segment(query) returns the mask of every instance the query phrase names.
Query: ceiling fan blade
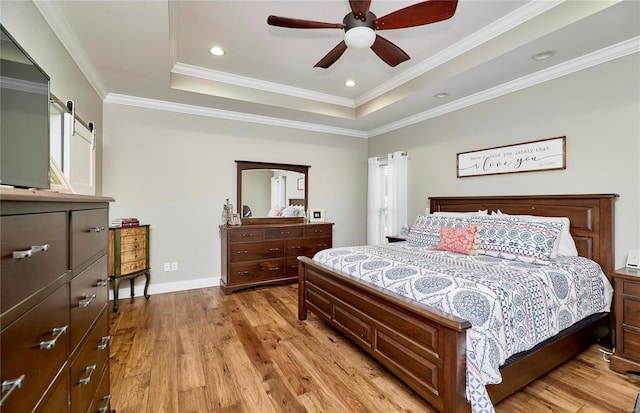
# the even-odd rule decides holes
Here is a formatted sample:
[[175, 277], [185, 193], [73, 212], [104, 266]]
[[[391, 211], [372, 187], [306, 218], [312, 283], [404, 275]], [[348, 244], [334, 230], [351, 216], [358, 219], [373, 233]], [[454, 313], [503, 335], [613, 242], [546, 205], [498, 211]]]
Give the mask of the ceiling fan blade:
[[370, 6], [371, 0], [349, 0], [349, 1], [354, 17], [363, 21], [365, 20], [368, 14]]
[[418, 26], [432, 23], [448, 19], [454, 15], [457, 7], [457, 0], [428, 0], [396, 11], [381, 17], [376, 20], [376, 30], [380, 30], [404, 28]]
[[371, 47], [375, 54], [379, 56], [384, 62], [393, 67], [394, 67], [403, 62], [410, 59], [409, 55], [407, 55], [404, 51], [394, 44], [386, 39], [376, 34], [376, 39]]
[[338, 28], [342, 29], [346, 26], [341, 23], [329, 23], [306, 20], [291, 18], [282, 17], [270, 15], [268, 18], [267, 22], [269, 25], [288, 28], [305, 29], [333, 28]]
[[337, 61], [347, 49], [347, 46], [344, 40], [343, 40], [318, 62], [313, 66], [316, 67], [327, 68]]

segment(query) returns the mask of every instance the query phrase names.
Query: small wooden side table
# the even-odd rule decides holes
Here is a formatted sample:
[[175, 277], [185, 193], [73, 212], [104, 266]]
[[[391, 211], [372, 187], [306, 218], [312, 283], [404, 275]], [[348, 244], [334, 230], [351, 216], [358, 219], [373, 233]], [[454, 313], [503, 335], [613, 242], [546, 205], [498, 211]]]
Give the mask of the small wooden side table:
[[122, 280], [130, 280], [130, 294], [133, 298], [135, 293], [134, 289], [135, 279], [140, 276], [144, 275], [146, 279], [144, 290], [145, 299], [149, 299], [148, 289], [150, 281], [149, 248], [149, 225], [141, 225], [134, 227], [113, 227], [109, 228], [109, 278], [112, 283], [114, 294], [114, 312], [118, 311], [119, 285]]
[[630, 371], [640, 373], [640, 271], [635, 269], [621, 268], [613, 271], [614, 286], [615, 347], [615, 352], [610, 359], [610, 369], [622, 373]]

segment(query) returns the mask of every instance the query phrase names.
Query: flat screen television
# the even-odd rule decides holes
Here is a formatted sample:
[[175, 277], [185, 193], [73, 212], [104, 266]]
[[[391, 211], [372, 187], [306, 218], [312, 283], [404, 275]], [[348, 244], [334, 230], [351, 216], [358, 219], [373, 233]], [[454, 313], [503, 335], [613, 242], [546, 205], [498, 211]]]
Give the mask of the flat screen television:
[[49, 77], [20, 46], [1, 24], [0, 60], [0, 184], [23, 188], [49, 189], [50, 150], [49, 145]]

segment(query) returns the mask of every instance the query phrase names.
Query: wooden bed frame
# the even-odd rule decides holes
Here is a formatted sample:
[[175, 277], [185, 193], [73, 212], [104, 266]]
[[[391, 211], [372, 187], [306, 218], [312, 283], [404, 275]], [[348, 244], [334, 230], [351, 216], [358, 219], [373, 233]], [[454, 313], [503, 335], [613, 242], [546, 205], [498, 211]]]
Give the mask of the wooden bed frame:
[[[470, 412], [470, 406], [466, 398], [466, 330], [472, 326], [468, 321], [437, 310], [369, 284], [365, 284], [305, 257], [299, 257], [299, 320], [305, 320], [309, 310], [345, 335], [387, 368], [419, 395], [440, 412]], [[616, 194], [596, 195], [493, 196], [485, 197], [430, 197], [430, 212], [442, 211], [457, 212], [485, 210], [516, 214], [569, 217], [571, 224], [571, 232], [580, 255], [597, 261], [609, 278], [613, 268], [613, 206]], [[502, 383], [494, 385], [487, 385], [487, 389], [494, 405], [498, 402], [585, 349], [597, 340], [608, 340], [611, 334], [609, 313], [603, 313], [593, 317], [583, 325], [544, 343], [513, 362], [501, 367]]]

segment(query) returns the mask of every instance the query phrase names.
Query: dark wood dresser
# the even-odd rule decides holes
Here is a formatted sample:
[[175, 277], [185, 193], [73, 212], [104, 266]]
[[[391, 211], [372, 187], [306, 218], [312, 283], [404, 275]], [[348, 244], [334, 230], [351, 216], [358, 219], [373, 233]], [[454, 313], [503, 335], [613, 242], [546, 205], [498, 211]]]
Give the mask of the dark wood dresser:
[[108, 210], [110, 198], [2, 188], [0, 192], [0, 221], [1, 251], [0, 284], [1, 297], [0, 308], [0, 373], [2, 385], [1, 412], [66, 412], [110, 411], [109, 361], [107, 247]]
[[614, 295], [615, 341], [615, 351], [610, 360], [610, 369], [622, 373], [629, 371], [640, 372], [640, 270], [622, 268], [614, 271]]
[[258, 286], [296, 282], [298, 278], [298, 256], [312, 257], [318, 251], [332, 247], [332, 231], [333, 223], [303, 223], [281, 224], [256, 224], [237, 226], [221, 226], [222, 270], [221, 287], [225, 293], [229, 294], [240, 289]]

